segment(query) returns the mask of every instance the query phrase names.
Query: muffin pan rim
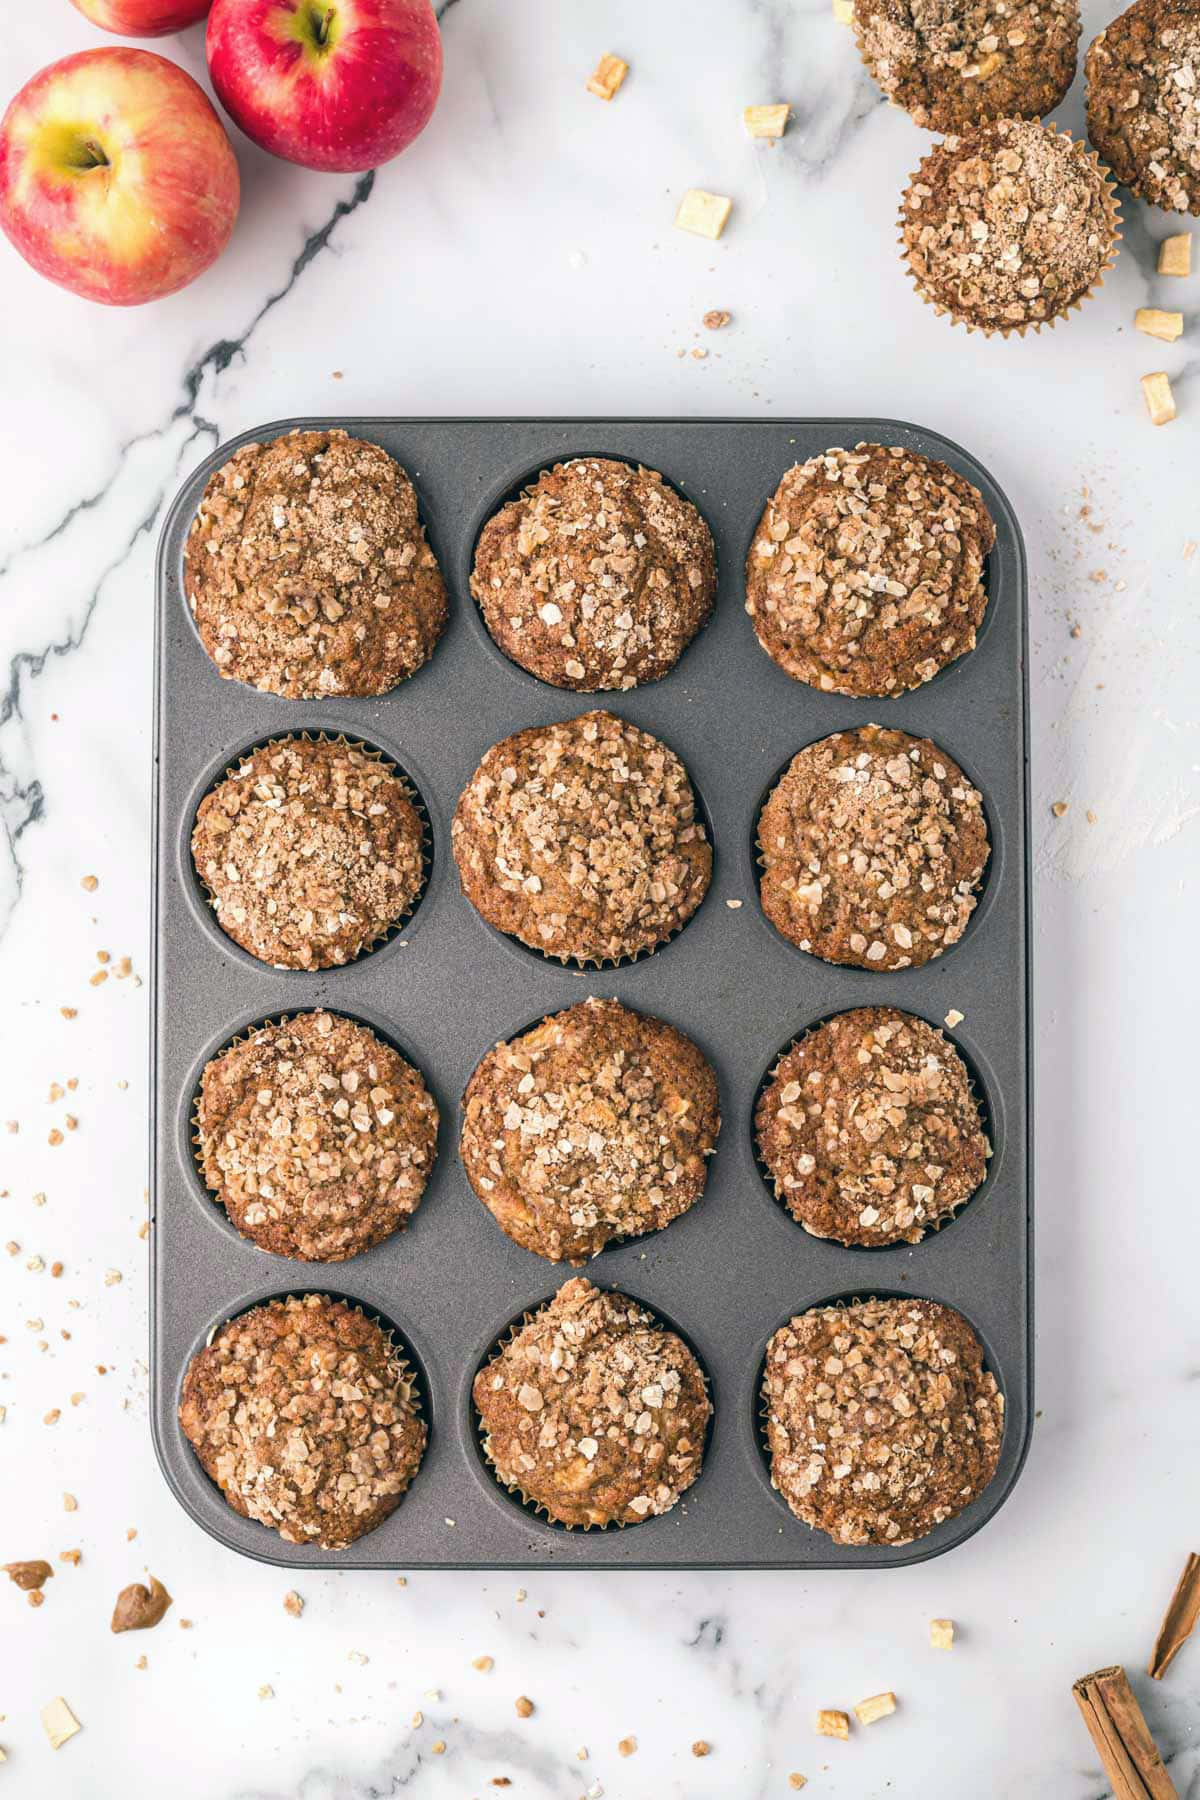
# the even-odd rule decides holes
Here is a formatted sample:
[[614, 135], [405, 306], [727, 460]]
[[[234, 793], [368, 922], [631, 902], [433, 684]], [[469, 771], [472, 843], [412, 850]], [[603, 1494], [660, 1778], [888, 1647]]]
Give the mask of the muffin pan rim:
[[[438, 554], [450, 594], [451, 621], [419, 684], [415, 678], [381, 699], [333, 697], [324, 708], [337, 723], [331, 728], [377, 746], [411, 774], [433, 824], [435, 870], [406, 932], [420, 916], [426, 927], [409, 960], [372, 952], [354, 962], [321, 972], [278, 970], [247, 958], [262, 976], [285, 975], [274, 995], [255, 990], [242, 965], [221, 971], [222, 954], [209, 960], [208, 976], [231, 979], [241, 996], [225, 1006], [222, 1042], [235, 1034], [232, 1016], [255, 1020], [325, 1005], [371, 1024], [374, 1009], [384, 1034], [403, 1044], [442, 1107], [443, 1129], [449, 1126], [455, 1090], [503, 1033], [506, 1020], [522, 1016], [533, 1019], [561, 1009], [592, 991], [623, 1000], [638, 1010], [659, 1013], [715, 1053], [724, 1129], [703, 1206], [662, 1231], [606, 1251], [583, 1271], [601, 1285], [624, 1288], [653, 1310], [677, 1321], [698, 1351], [717, 1394], [716, 1457], [726, 1476], [736, 1458], [729, 1449], [751, 1426], [738, 1399], [746, 1383], [758, 1379], [753, 1363], [770, 1332], [760, 1331], [758, 1315], [747, 1328], [753, 1340], [730, 1362], [730, 1345], [704, 1347], [716, 1329], [702, 1301], [679, 1299], [690, 1272], [701, 1288], [711, 1287], [712, 1271], [704, 1269], [705, 1231], [693, 1239], [686, 1236], [698, 1210], [745, 1213], [751, 1199], [761, 1212], [764, 1193], [745, 1194], [744, 1167], [730, 1166], [719, 1196], [713, 1191], [713, 1176], [724, 1161], [740, 1166], [746, 1159], [730, 1156], [743, 1104], [729, 1082], [733, 1050], [723, 1055], [725, 995], [709, 994], [711, 1022], [697, 1023], [694, 992], [680, 994], [680, 1005], [656, 996], [678, 978], [682, 985], [708, 955], [726, 899], [736, 894], [744, 911], [759, 908], [734, 818], [739, 816], [749, 838], [758, 811], [746, 816], [753, 797], [763, 791], [764, 771], [749, 753], [738, 772], [739, 808], [714, 795], [710, 722], [693, 706], [689, 730], [680, 727], [679, 701], [691, 702], [712, 676], [713, 637], [733, 640], [731, 654], [754, 665], [750, 675], [763, 709], [791, 715], [792, 747], [875, 718], [938, 742], [952, 742], [934, 721], [981, 698], [969, 677], [1003, 653], [1009, 708], [1002, 727], [990, 722], [993, 735], [999, 732], [1009, 757], [1004, 777], [1011, 782], [1005, 801], [992, 801], [996, 771], [963, 768], [983, 793], [990, 827], [1003, 805], [1006, 825], [1014, 822], [1011, 859], [998, 871], [1006, 889], [1006, 913], [1018, 936], [1018, 959], [1007, 971], [1020, 1026], [1015, 1073], [1006, 1059], [1000, 1092], [1012, 1108], [1016, 1191], [1001, 1196], [1010, 1225], [1006, 1252], [1018, 1265], [1002, 1272], [1009, 1283], [1016, 1275], [1020, 1299], [1010, 1325], [996, 1326], [995, 1310], [981, 1293], [982, 1319], [955, 1275], [959, 1259], [942, 1253], [947, 1234], [881, 1252], [870, 1282], [859, 1258], [852, 1276], [836, 1262], [855, 1253], [805, 1237], [808, 1253], [796, 1260], [785, 1305], [774, 1308], [783, 1317], [831, 1299], [881, 1290], [914, 1292], [956, 1307], [973, 1326], [1009, 1403], [1001, 1463], [991, 1486], [965, 1513], [902, 1550], [843, 1550], [793, 1521], [781, 1533], [778, 1496], [766, 1490], [774, 1514], [763, 1515], [748, 1494], [747, 1519], [731, 1513], [719, 1470], [707, 1466], [698, 1485], [714, 1490], [696, 1516], [680, 1520], [687, 1497], [653, 1525], [654, 1545], [645, 1542], [646, 1533], [554, 1533], [569, 1538], [583, 1551], [572, 1556], [521, 1540], [530, 1537], [519, 1506], [516, 1527], [485, 1547], [443, 1532], [438, 1542], [418, 1514], [422, 1489], [461, 1480], [462, 1420], [451, 1416], [455, 1378], [429, 1353], [428, 1326], [406, 1308], [407, 1275], [384, 1267], [393, 1239], [345, 1265], [294, 1264], [295, 1281], [284, 1282], [281, 1260], [238, 1240], [231, 1245], [216, 1323], [280, 1292], [336, 1292], [391, 1321], [415, 1352], [427, 1414], [440, 1422], [434, 1434], [441, 1472], [430, 1467], [432, 1444], [425, 1463], [394, 1517], [347, 1551], [315, 1552], [310, 1547], [286, 1545], [274, 1535], [228, 1511], [193, 1458], [180, 1458], [180, 1435], [173, 1416], [172, 1366], [181, 1378], [177, 1354], [169, 1359], [166, 1339], [178, 1337], [179, 1270], [172, 1265], [182, 1210], [168, 1191], [173, 1170], [155, 1158], [152, 1296], [153, 1434], [163, 1473], [187, 1510], [220, 1542], [280, 1567], [894, 1567], [930, 1558], [971, 1535], [1001, 1507], [1023, 1465], [1030, 1425], [1027, 702], [1025, 693], [1024, 548], [1008, 502], [981, 465], [947, 438], [895, 420], [305, 419], [260, 426], [231, 440], [202, 463], [185, 484], [165, 524], [159, 557], [156, 654], [159, 666], [154, 817], [157, 850], [153, 1000], [156, 1017], [151, 1066], [163, 1093], [152, 1100], [152, 1132], [165, 1110], [170, 1135], [174, 1078], [163, 1073], [175, 1046], [178, 1011], [163, 1002], [163, 983], [173, 1001], [176, 969], [160, 969], [160, 952], [167, 951], [164, 912], [174, 925], [180, 895], [171, 891], [178, 872], [170, 865], [178, 805], [171, 786], [177, 746], [168, 740], [176, 699], [166, 671], [182, 658], [194, 675], [198, 656], [210, 677], [201, 705], [204, 762], [213, 762], [220, 745], [314, 731], [311, 702], [292, 702], [220, 679], [200, 646], [186, 605], [177, 592], [178, 570], [172, 564], [191, 517], [191, 509], [212, 469], [241, 443], [307, 425], [341, 424], [350, 432], [382, 443], [406, 468], [416, 487], [430, 541]], [[443, 953], [437, 922], [424, 914], [457, 914], [459, 925], [467, 904], [449, 890], [457, 885], [446, 866], [447, 795], [451, 810], [460, 785], [443, 769], [427, 782], [424, 772], [439, 759], [429, 748], [416, 752], [406, 729], [409, 696], [419, 711], [436, 685], [443, 663], [479, 661], [476, 632], [462, 629], [462, 608], [476, 609], [466, 585], [475, 538], [468, 532], [456, 556], [451, 540], [461, 533], [438, 515], [437, 490], [444, 477], [426, 475], [424, 446], [459, 439], [484, 446], [491, 491], [504, 494], [512, 484], [512, 473], [550, 465], [589, 452], [575, 447], [599, 439], [621, 446], [620, 459], [654, 466], [700, 510], [713, 531], [722, 576], [714, 615], [668, 676], [627, 693], [577, 694], [540, 681], [514, 666], [488, 638], [489, 715], [503, 713], [503, 728], [493, 731], [477, 719], [460, 724], [458, 761], [469, 772], [492, 741], [531, 723], [548, 723], [547, 713], [583, 712], [598, 704], [663, 737], [686, 765], [696, 790], [705, 797], [718, 865], [706, 901], [680, 936], [677, 968], [656, 969], [656, 954], [632, 965], [585, 975], [538, 958], [526, 992], [514, 993], [509, 981], [502, 1015], [479, 1014], [469, 1043], [451, 1063], [432, 1050], [429, 1020], [382, 994], [385, 983], [400, 985], [415, 958]], [[939, 678], [894, 699], [824, 695], [776, 671], [777, 681], [761, 682], [764, 661], [751, 621], [742, 611], [741, 570], [736, 565], [739, 519], [750, 534], [783, 470], [835, 441], [908, 442], [957, 466], [982, 488], [999, 530], [996, 550], [989, 556], [988, 612], [975, 649], [949, 667], [960, 670], [960, 680], [944, 685]], [[790, 1018], [824, 1016], [870, 1002], [897, 1005], [908, 999], [879, 974], [794, 958], [791, 971], [765, 940], [790, 948], [770, 927], [737, 953], [770, 967], [763, 974], [788, 985]], [[907, 1008], [932, 1019], [952, 1004], [962, 1005], [971, 982], [979, 981], [980, 946], [969, 942], [972, 933], [920, 971], [895, 971], [906, 976], [932, 974], [935, 993], [913, 994]], [[570, 1278], [565, 1266], [547, 1265], [540, 1273], [529, 1269], [529, 1254], [512, 1246], [490, 1274], [511, 1298], [510, 1314], [523, 1309], [529, 1295]], [[757, 488], [732, 505], [714, 478], [694, 474], [696, 463], [718, 466], [738, 441], [756, 468]], [[453, 1148], [443, 1144], [422, 1211], [437, 1202], [438, 1214], [421, 1223], [459, 1229], [462, 1202], [446, 1193]], [[752, 1072], [738, 1065], [739, 1085], [761, 1079], [764, 1047], [784, 1040], [769, 1021], [759, 1022], [757, 1065]], [[599, 1538], [643, 1541], [646, 1554], [606, 1554]], [[495, 1239], [501, 1236], [458, 1174], [466, 1199]], [[523, 678], [517, 690], [497, 673], [497, 659]], [[181, 608], [186, 632], [192, 636], [192, 654], [180, 647], [180, 622], [172, 609]], [[900, 1263], [915, 1258], [912, 1290], [895, 1288], [908, 1272]], [[773, 1203], [780, 1230], [804, 1236]], [[981, 1269], [1001, 1252], [979, 1245]], [[765, 1231], [755, 1248], [769, 1254], [777, 1248]], [[455, 505], [474, 524], [474, 509], [457, 495]], [[573, 995], [554, 974], [556, 969], [578, 984]], [[953, 705], [937, 690], [964, 688]], [[211, 1024], [195, 1028], [204, 1042], [215, 1034]], [[981, 905], [971, 923], [985, 936]], [[220, 934], [225, 961], [236, 948]], [[186, 1063], [198, 1064], [194, 1048], [183, 1050]], [[692, 457], [686, 479], [677, 459]], [[687, 946], [694, 929], [705, 942]], [[232, 722], [255, 717], [254, 729]], [[295, 706], [294, 725], [282, 708]]]

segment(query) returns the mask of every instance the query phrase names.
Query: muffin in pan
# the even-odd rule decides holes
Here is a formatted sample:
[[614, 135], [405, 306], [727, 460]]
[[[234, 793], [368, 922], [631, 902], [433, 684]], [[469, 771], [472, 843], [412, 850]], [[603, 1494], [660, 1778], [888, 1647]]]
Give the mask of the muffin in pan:
[[474, 1070], [464, 1096], [460, 1151], [471, 1186], [505, 1233], [519, 1245], [553, 1261], [583, 1262], [614, 1240], [661, 1229], [689, 1209], [702, 1194], [720, 1123], [717, 1083], [712, 1068], [692, 1041], [668, 1023], [636, 1012], [616, 1001], [589, 998], [491, 1050]]
[[916, 293], [937, 312], [984, 334], [1020, 335], [1066, 316], [1100, 287], [1118, 252], [1120, 218], [1109, 174], [1086, 144], [1035, 120], [1003, 119], [949, 136], [926, 155], [901, 198], [900, 243]]
[[941, 134], [1002, 118], [1043, 118], [1061, 102], [1073, 82], [1081, 25], [1080, 0], [890, 0], [854, 0], [854, 27], [863, 61], [887, 98], [908, 112], [916, 124]]
[[473, 1398], [482, 1423], [484, 1450], [500, 1481], [549, 1518], [567, 1526], [599, 1527], [632, 1524], [669, 1511], [699, 1474], [712, 1407], [701, 1367], [684, 1341], [626, 1294], [601, 1290], [577, 1276], [511, 1333], [474, 1379]]
[[983, 567], [995, 540], [995, 528], [979, 490], [945, 464], [903, 447], [861, 443], [853, 450], [834, 448], [787, 471], [765, 509], [746, 561], [746, 607], [762, 647], [787, 674], [823, 691], [862, 696], [891, 696], [919, 686], [974, 646], [986, 605]]
[[1088, 132], [1093, 144], [1121, 183], [1135, 195], [1163, 209], [1198, 214], [1200, 206], [1200, 0], [1136, 0], [1093, 41], [1086, 58]]
[[885, 1006], [840, 1013], [805, 1034], [780, 1058], [760, 1096], [755, 1117], [758, 1150], [778, 1196], [793, 1218], [813, 1235], [863, 1247], [916, 1241], [954, 1214], [982, 1184], [990, 1151], [965, 1065], [952, 1044], [924, 1020]]
[[363, 1023], [318, 1010], [263, 1024], [216, 1055], [203, 1070], [195, 1121], [197, 1158], [204, 1180], [239, 1232], [265, 1250], [301, 1260], [333, 1262], [357, 1255], [405, 1227], [421, 1200], [436, 1156], [438, 1110], [419, 1072]]
[[549, 684], [585, 692], [631, 688], [666, 675], [712, 612], [716, 586], [716, 559], [711, 533], [701, 514], [655, 471], [604, 458], [583, 458], [550, 468], [487, 522], [476, 549], [471, 589], [494, 641], [513, 662]]
[[382, 1326], [345, 1303], [317, 1293], [261, 1303], [220, 1326], [208, 1346], [194, 1355], [184, 1376], [179, 1414], [181, 1426], [201, 1464], [234, 1511], [273, 1529], [287, 1542], [341, 1550], [375, 1528], [394, 1510], [419, 1469], [427, 1438], [411, 1369]]
[[870, 724], [817, 741], [798, 752], [771, 793], [760, 815], [761, 902], [766, 916], [786, 939], [826, 961], [884, 971], [922, 965], [959, 940], [975, 906], [990, 848], [981, 797], [949, 756], [930, 740]]
[[223, 931], [250, 954], [273, 966], [300, 969], [330, 968], [350, 961], [403, 921], [418, 900], [426, 878], [425, 827], [405, 781], [380, 756], [344, 740], [289, 735], [251, 749], [200, 802], [191, 838], [193, 862]]
[[656, 948], [685, 924], [702, 901], [711, 877], [712, 854], [687, 773], [680, 759], [658, 739], [610, 713], [597, 710], [553, 725], [529, 728], [505, 738], [487, 752], [459, 798], [452, 826], [452, 844], [464, 895], [488, 923], [549, 957], [586, 964], [632, 958]]
[[805, 1311], [780, 1328], [767, 1346], [763, 1393], [772, 1482], [797, 1518], [843, 1545], [905, 1545], [959, 1514], [982, 1493], [996, 1472], [1002, 1439], [1004, 1404], [993, 1375], [984, 1366], [982, 1345], [967, 1320], [954, 1309], [926, 1299], [871, 1299]]
[[266, 443], [245, 444], [209, 478], [185, 545], [184, 588], [202, 643], [221, 675], [289, 699], [381, 695], [415, 672], [430, 657], [448, 618], [444, 582], [420, 521], [415, 493], [406, 472], [381, 448], [335, 430], [298, 430]]

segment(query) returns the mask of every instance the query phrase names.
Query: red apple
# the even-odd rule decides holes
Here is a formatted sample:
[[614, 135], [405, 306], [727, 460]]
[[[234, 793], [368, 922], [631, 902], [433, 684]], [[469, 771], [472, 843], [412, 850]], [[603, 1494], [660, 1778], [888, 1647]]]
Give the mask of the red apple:
[[374, 168], [398, 154], [418, 135], [431, 117], [440, 89], [442, 62], [440, 36], [430, 0], [213, 0], [206, 39], [209, 68], [218, 97], [245, 134], [271, 153], [312, 169], [355, 173]]
[[212, 0], [71, 0], [77, 9], [94, 24], [116, 34], [134, 37], [154, 37], [180, 31], [205, 17]]
[[229, 140], [209, 100], [189, 74], [154, 53], [127, 47], [104, 47], [68, 56], [40, 71], [15, 97], [0, 123], [0, 226], [24, 258], [43, 275], [82, 296], [113, 305], [136, 304], [169, 294], [191, 281], [213, 262], [229, 239], [239, 204], [239, 171]]

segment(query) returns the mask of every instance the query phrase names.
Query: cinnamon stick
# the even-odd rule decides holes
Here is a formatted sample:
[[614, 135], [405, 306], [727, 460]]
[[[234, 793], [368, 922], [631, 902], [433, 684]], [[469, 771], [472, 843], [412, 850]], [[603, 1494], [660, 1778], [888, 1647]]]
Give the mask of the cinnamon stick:
[[1122, 1666], [1112, 1666], [1082, 1677], [1074, 1685], [1072, 1690], [1113, 1790], [1114, 1800], [1178, 1800], [1178, 1793], [1154, 1743]]
[[1147, 1672], [1156, 1680], [1162, 1678], [1174, 1658], [1193, 1631], [1200, 1616], [1200, 1556], [1190, 1553], [1160, 1627]]

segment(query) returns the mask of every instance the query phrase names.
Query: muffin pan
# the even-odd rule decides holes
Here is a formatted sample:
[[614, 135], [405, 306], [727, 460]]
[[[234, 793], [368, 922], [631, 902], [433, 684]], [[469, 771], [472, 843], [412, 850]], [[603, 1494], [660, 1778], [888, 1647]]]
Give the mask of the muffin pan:
[[[228, 442], [189, 476], [166, 519], [158, 558], [152, 1065], [152, 1430], [165, 1478], [189, 1514], [222, 1544], [282, 1567], [866, 1567], [923, 1561], [966, 1539], [1000, 1507], [1019, 1474], [1031, 1427], [1031, 1114], [1025, 558], [1019, 529], [1005, 496], [974, 458], [933, 432], [891, 420], [836, 419], [779, 421], [321, 419], [273, 423]], [[486, 1049], [591, 992], [661, 1016], [691, 1036], [718, 1071], [723, 1128], [702, 1200], [664, 1231], [608, 1248], [580, 1271], [600, 1285], [619, 1287], [679, 1328], [710, 1375], [715, 1412], [703, 1472], [671, 1513], [625, 1529], [563, 1530], [513, 1500], [484, 1464], [470, 1396], [474, 1373], [516, 1316], [545, 1302], [573, 1272], [517, 1248], [472, 1193], [457, 1157], [458, 1099]], [[381, 698], [288, 702], [221, 678], [200, 645], [181, 587], [183, 542], [209, 473], [244, 441], [331, 423], [383, 446], [411, 475], [450, 594], [450, 625], [429, 663]], [[490, 929], [460, 895], [448, 832], [457, 797], [485, 750], [508, 733], [603, 706], [664, 739], [688, 767], [715, 848], [713, 884], [696, 914], [669, 942], [633, 963], [585, 972], [550, 961]], [[790, 680], [761, 650], [744, 609], [744, 560], [764, 504], [791, 463], [858, 440], [900, 444], [947, 461], [981, 489], [998, 530], [986, 573], [989, 604], [976, 649], [916, 692], [874, 701], [827, 695]], [[875, 1294], [923, 1296], [956, 1306], [976, 1329], [1007, 1402], [998, 1474], [975, 1504], [913, 1545], [848, 1549], [799, 1523], [771, 1487], [761, 1428], [760, 1380], [768, 1337], [790, 1316], [820, 1303]], [[193, 1101], [205, 1061], [255, 1022], [319, 1005], [364, 1020], [420, 1068], [442, 1112], [437, 1164], [408, 1230], [347, 1263], [302, 1265], [242, 1241], [201, 1182], [191, 1146]], [[341, 1552], [294, 1545], [232, 1511], [199, 1466], [176, 1421], [186, 1361], [224, 1319], [270, 1297], [309, 1290], [345, 1297], [396, 1329], [417, 1372], [431, 1441], [413, 1487], [385, 1524]], [[828, 965], [785, 942], [761, 914], [754, 837], [761, 803], [795, 751], [810, 741], [871, 720], [934, 739], [982, 792], [992, 849], [978, 906], [961, 941], [925, 967], [885, 973]], [[652, 465], [700, 508], [716, 537], [720, 583], [714, 616], [661, 683], [590, 697], [549, 687], [512, 664], [490, 640], [467, 586], [476, 537], [493, 510], [548, 464], [588, 453]], [[940, 1025], [952, 1008], [965, 1016], [950, 1033], [973, 1074], [994, 1149], [984, 1185], [946, 1226], [917, 1246], [853, 1249], [809, 1237], [776, 1201], [756, 1163], [752, 1109], [779, 1048], [830, 1014], [866, 1004], [894, 1005]], [[430, 878], [408, 922], [343, 968], [301, 973], [261, 965], [222, 934], [193, 868], [188, 841], [198, 801], [244, 749], [296, 731], [339, 735], [377, 749], [404, 771], [429, 816]]]

